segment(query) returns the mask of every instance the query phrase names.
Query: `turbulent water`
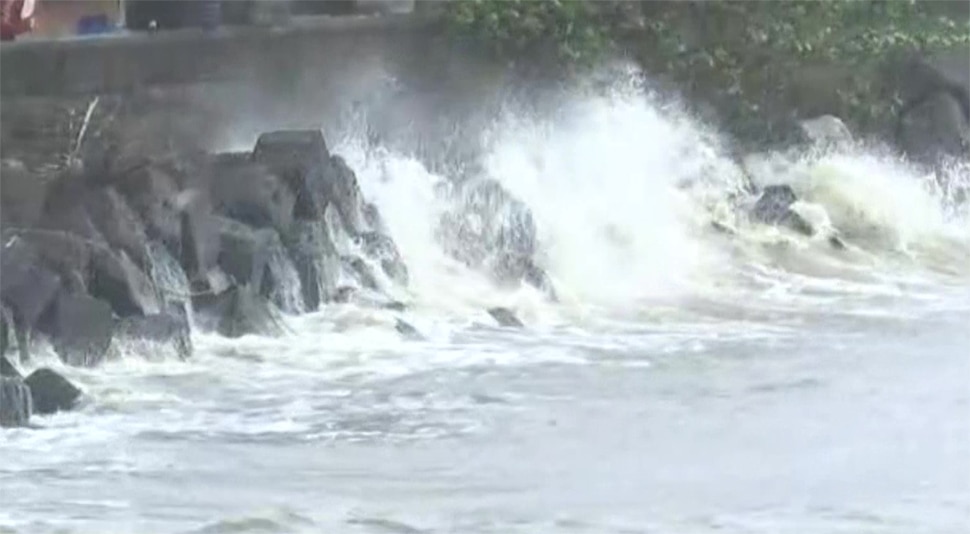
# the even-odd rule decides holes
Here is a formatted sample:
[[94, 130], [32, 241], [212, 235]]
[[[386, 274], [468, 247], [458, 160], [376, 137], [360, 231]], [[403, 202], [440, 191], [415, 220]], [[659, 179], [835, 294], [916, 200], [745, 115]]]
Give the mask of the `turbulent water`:
[[[642, 90], [623, 85], [608, 91], [564, 99], [553, 113], [526, 113], [511, 106], [481, 131], [478, 167], [532, 208], [541, 246], [539, 261], [555, 283], [561, 302], [553, 304], [535, 289], [503, 286], [450, 258], [435, 237], [449, 171], [389, 142], [378, 142], [353, 126], [330, 134], [332, 148], [356, 170], [365, 194], [378, 205], [410, 271], [410, 286], [394, 290], [411, 307], [403, 313], [339, 304], [288, 320], [291, 333], [280, 339], [250, 337], [232, 341], [196, 332], [194, 357], [188, 362], [128, 356], [93, 370], [65, 368], [48, 356], [37, 363], [56, 367], [83, 387], [89, 397], [80, 411], [35, 419], [40, 428], [0, 432], [0, 532], [294, 532], [453, 533], [963, 532], [970, 521], [970, 220], [958, 189], [969, 184], [966, 165], [928, 176], [877, 150], [861, 147], [767, 155], [751, 172], [760, 183], [791, 183], [802, 199], [797, 209], [823, 231], [814, 239], [751, 223], [743, 216], [742, 173], [708, 128]], [[521, 330], [499, 329], [483, 310], [492, 306], [512, 307], [528, 327]], [[427, 338], [405, 342], [393, 327], [401, 315]], [[835, 251], [824, 237], [836, 231], [849, 246]], [[730, 235], [712, 229], [712, 218], [734, 231]]]

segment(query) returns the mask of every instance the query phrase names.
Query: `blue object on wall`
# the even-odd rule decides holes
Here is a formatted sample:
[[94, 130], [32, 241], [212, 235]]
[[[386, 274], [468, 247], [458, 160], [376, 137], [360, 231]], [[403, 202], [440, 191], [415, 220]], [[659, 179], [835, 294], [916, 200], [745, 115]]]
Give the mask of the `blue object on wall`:
[[113, 30], [109, 19], [106, 14], [99, 14], [97, 15], [91, 15], [82, 17], [78, 20], [76, 30], [78, 35], [89, 35], [107, 33]]

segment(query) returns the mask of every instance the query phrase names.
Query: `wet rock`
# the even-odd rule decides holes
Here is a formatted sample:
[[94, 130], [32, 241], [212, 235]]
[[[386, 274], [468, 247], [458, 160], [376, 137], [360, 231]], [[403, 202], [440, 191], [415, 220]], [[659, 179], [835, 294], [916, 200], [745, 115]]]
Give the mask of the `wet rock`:
[[49, 184], [49, 179], [27, 170], [22, 163], [4, 159], [0, 164], [0, 214], [5, 228], [28, 228], [37, 226], [41, 218]]
[[322, 133], [318, 130], [294, 130], [263, 133], [258, 139], [253, 152], [253, 159], [266, 166], [282, 178], [295, 195], [294, 217], [299, 220], [318, 220], [323, 217], [328, 197], [325, 187], [325, 177], [329, 164], [329, 153]]
[[20, 373], [14, 365], [8, 360], [6, 356], [0, 354], [0, 377], [9, 377], [20, 378], [22, 377]]
[[27, 385], [19, 377], [0, 377], [0, 427], [23, 427], [28, 425], [32, 411], [30, 391]]
[[494, 307], [487, 310], [488, 313], [500, 326], [505, 327], [521, 328], [525, 326], [517, 317], [512, 310], [502, 307]]
[[33, 414], [51, 414], [60, 411], [67, 411], [73, 408], [82, 394], [81, 390], [55, 371], [48, 368], [40, 368], [31, 373], [24, 381], [29, 388], [33, 406]]
[[553, 302], [558, 302], [559, 298], [551, 279], [545, 271], [534, 264], [530, 264], [526, 268], [522, 276], [523, 281], [538, 289], [543, 293]]
[[751, 211], [751, 216], [754, 220], [766, 224], [784, 226], [805, 235], [813, 235], [813, 230], [809, 223], [790, 208], [797, 200], [797, 196], [789, 185], [772, 185], [764, 188], [760, 197]]
[[363, 232], [359, 237], [363, 251], [366, 255], [379, 263], [387, 276], [399, 284], [406, 286], [409, 281], [408, 270], [394, 242], [389, 236], [376, 232]]
[[407, 310], [407, 306], [405, 303], [398, 301], [390, 301], [383, 304], [382, 307], [389, 310], [401, 312]]
[[270, 251], [270, 241], [274, 232], [267, 229], [257, 230], [237, 221], [219, 217], [217, 221], [220, 243], [219, 249], [218, 264], [222, 269], [240, 285], [248, 285], [258, 288], [262, 282], [269, 261]]
[[330, 167], [325, 179], [325, 190], [329, 203], [335, 207], [344, 228], [350, 236], [355, 237], [368, 229], [364, 223], [363, 210], [363, 199], [355, 173], [340, 156], [331, 156], [330, 161]]
[[180, 359], [188, 359], [192, 354], [193, 350], [190, 327], [185, 310], [173, 306], [161, 313], [142, 317], [130, 317], [120, 320], [116, 332], [116, 337], [119, 341], [139, 345], [147, 345], [152, 353], [147, 356], [157, 356], [160, 350], [168, 352]]
[[110, 305], [102, 301], [86, 295], [70, 294], [62, 290], [58, 295], [55, 301], [38, 323], [38, 329], [49, 337], [55, 351], [66, 364], [76, 366], [93, 366], [103, 361], [106, 356], [112, 340], [115, 325]]
[[399, 318], [395, 319], [395, 330], [407, 339], [414, 340], [423, 340], [424, 336], [412, 325]]
[[502, 280], [517, 281], [530, 276], [538, 246], [536, 225], [530, 209], [521, 201], [513, 197], [495, 180], [473, 178], [462, 184], [453, 199], [455, 207], [444, 215], [438, 226], [438, 238], [452, 256], [473, 268], [485, 267], [495, 276]]
[[92, 190], [84, 197], [84, 202], [93, 224], [109, 246], [123, 251], [138, 265], [143, 268], [147, 265], [148, 260], [146, 247], [148, 240], [141, 218], [129, 207], [124, 197], [113, 188], [105, 188]]
[[358, 283], [360, 287], [377, 291], [380, 289], [376, 276], [370, 265], [360, 257], [354, 256], [341, 256], [341, 264], [346, 274]]
[[264, 165], [251, 161], [249, 154], [222, 154], [217, 156], [213, 167], [212, 200], [217, 212], [242, 222], [255, 228], [273, 228], [280, 232], [286, 232], [292, 223], [296, 196], [283, 180]]
[[334, 302], [341, 303], [347, 303], [351, 301], [357, 291], [355, 287], [349, 286], [340, 286], [336, 291], [334, 297]]
[[296, 221], [291, 232], [284, 240], [284, 244], [300, 279], [303, 302], [306, 310], [317, 310], [322, 303], [332, 299], [336, 291], [336, 278], [340, 263], [339, 257], [327, 231], [322, 222], [312, 221]]
[[180, 189], [175, 179], [171, 174], [160, 168], [148, 166], [131, 173], [122, 180], [116, 181], [115, 186], [133, 210], [140, 215], [145, 225], [148, 237], [163, 242], [175, 255], [179, 252], [182, 240], [180, 214], [177, 205]]
[[802, 121], [799, 124], [809, 140], [814, 143], [821, 146], [844, 146], [853, 143], [853, 137], [851, 132], [840, 118], [830, 115], [823, 115], [818, 117]]
[[18, 235], [5, 240], [0, 256], [0, 302], [14, 314], [14, 323], [31, 329], [44, 311], [54, 299], [61, 285], [60, 278], [55, 274], [40, 264], [40, 257], [29, 243]]
[[225, 337], [235, 338], [247, 335], [278, 336], [284, 332], [282, 319], [274, 309], [251, 288], [236, 286], [219, 295], [199, 297], [193, 301], [200, 314], [203, 325], [209, 327]]
[[91, 279], [89, 283], [89, 294], [108, 303], [116, 314], [123, 317], [135, 315], [148, 315], [160, 313], [161, 305], [156, 289], [147, 275], [122, 251], [116, 254], [104, 249], [96, 248], [93, 253]]
[[903, 104], [899, 110], [896, 137], [900, 147], [910, 157], [923, 162], [930, 163], [944, 155], [955, 156], [966, 155], [970, 149], [968, 126], [970, 122], [970, 53], [964, 45], [929, 56], [906, 52], [890, 57], [885, 63], [885, 84], [898, 95]]
[[182, 192], [176, 200], [176, 206], [179, 211], [179, 248], [172, 253], [180, 262], [190, 281], [204, 281], [207, 275], [218, 264], [219, 238], [217, 222], [212, 212], [212, 207], [208, 195], [198, 190], [190, 189]]
[[255, 230], [239, 222], [228, 219], [220, 219], [220, 247], [219, 266], [240, 284], [251, 286], [262, 295], [270, 298], [285, 311], [297, 313], [304, 310], [300, 277], [275, 231], [267, 228]]
[[898, 134], [898, 141], [906, 154], [912, 158], [931, 163], [943, 156], [957, 156], [970, 153], [970, 122], [964, 115], [964, 111], [958, 100], [948, 92], [938, 92], [926, 97], [921, 101], [906, 110], [899, 119]]

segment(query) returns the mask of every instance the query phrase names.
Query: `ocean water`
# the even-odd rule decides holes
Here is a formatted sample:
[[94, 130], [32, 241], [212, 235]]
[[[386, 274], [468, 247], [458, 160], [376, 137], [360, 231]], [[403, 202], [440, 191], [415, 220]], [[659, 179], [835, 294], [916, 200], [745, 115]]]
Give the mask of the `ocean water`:
[[[558, 288], [559, 304], [526, 287], [505, 287], [447, 257], [433, 235], [446, 203], [436, 192], [448, 177], [415, 155], [348, 127], [329, 141], [356, 171], [366, 196], [378, 205], [411, 273], [411, 283], [394, 294], [411, 305], [405, 313], [339, 304], [287, 320], [290, 333], [280, 338], [227, 339], [195, 332], [196, 355], [186, 363], [131, 354], [97, 369], [64, 368], [47, 352], [34, 364], [53, 366], [82, 386], [88, 396], [79, 411], [34, 418], [40, 428], [0, 430], [0, 532], [253, 533], [282, 532], [423, 533], [959, 533], [970, 526], [970, 219], [955, 190], [970, 183], [965, 164], [929, 176], [878, 150], [860, 147], [770, 155], [753, 177], [761, 183], [791, 183], [802, 199], [797, 209], [824, 230], [814, 239], [750, 223], [728, 199], [741, 186], [741, 172], [708, 127], [637, 87], [624, 86], [567, 99], [553, 114], [499, 113], [481, 133], [480, 168], [532, 208], [538, 226], [542, 263]], [[522, 330], [497, 328], [484, 309], [508, 306], [527, 324]], [[417, 327], [424, 341], [403, 340], [393, 327], [398, 316]], [[847, 251], [833, 250], [824, 237], [835, 231], [847, 242]], [[735, 230], [729, 235], [711, 230], [712, 217]]]

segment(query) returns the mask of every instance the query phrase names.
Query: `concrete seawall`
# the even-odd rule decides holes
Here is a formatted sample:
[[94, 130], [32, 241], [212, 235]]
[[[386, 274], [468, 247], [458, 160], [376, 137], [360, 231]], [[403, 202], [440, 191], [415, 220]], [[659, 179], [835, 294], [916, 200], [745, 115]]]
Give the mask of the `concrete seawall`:
[[213, 81], [254, 80], [268, 83], [281, 82], [312, 72], [320, 76], [335, 75], [363, 61], [397, 63], [425, 57], [437, 34], [435, 18], [416, 14], [372, 16], [314, 17], [294, 21], [285, 28], [251, 27], [226, 27], [207, 34], [198, 29], [166, 31], [153, 34], [139, 33], [46, 41], [5, 42], [0, 49], [0, 84], [2, 97], [49, 97], [126, 92], [153, 86]]

